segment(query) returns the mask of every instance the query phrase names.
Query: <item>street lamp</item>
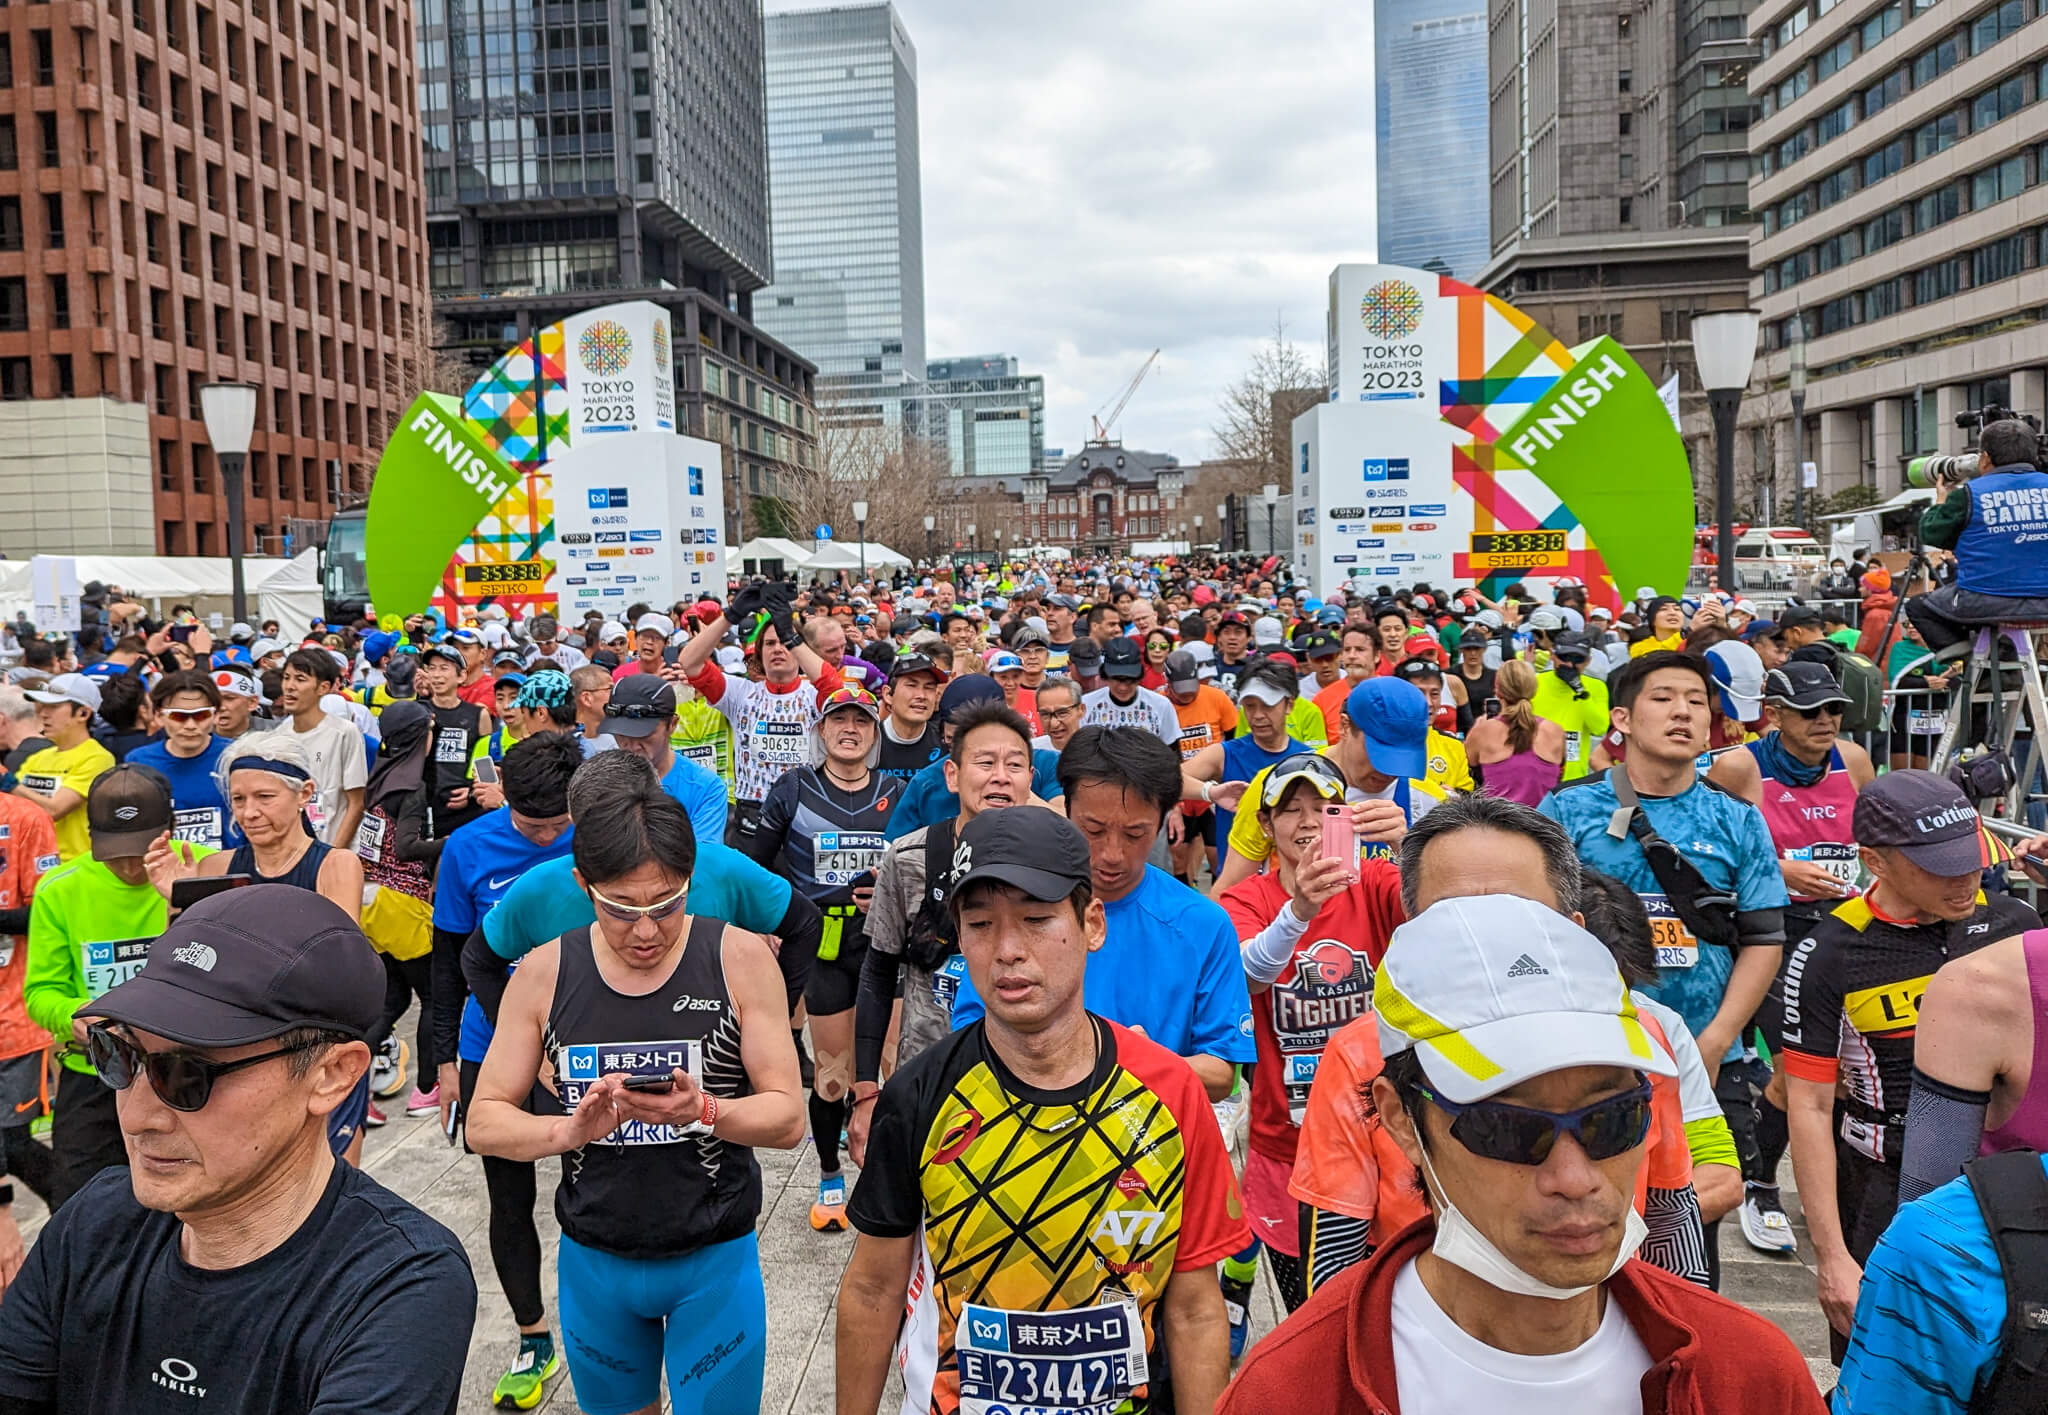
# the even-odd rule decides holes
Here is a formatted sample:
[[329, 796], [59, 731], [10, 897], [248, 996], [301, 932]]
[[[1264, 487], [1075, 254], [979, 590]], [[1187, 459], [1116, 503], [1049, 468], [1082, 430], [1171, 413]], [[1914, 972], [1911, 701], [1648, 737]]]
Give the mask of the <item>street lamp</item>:
[[977, 529], [976, 523], [969, 523], [967, 527], [968, 552], [971, 560], [974, 552]]
[[208, 438], [216, 456], [227, 493], [229, 554], [231, 565], [232, 607], [235, 622], [245, 622], [248, 617], [243, 563], [244, 467], [253, 432], [258, 390], [254, 385], [238, 382], [207, 383], [200, 388], [201, 411]]
[[1227, 501], [1217, 505], [1217, 521], [1219, 528], [1219, 551], [1227, 554], [1230, 549], [1230, 529], [1229, 505]]
[[1736, 589], [1734, 554], [1734, 439], [1742, 392], [1748, 381], [1755, 354], [1761, 316], [1756, 310], [1732, 310], [1696, 315], [1691, 323], [1695, 363], [1708, 394], [1716, 441], [1716, 484], [1715, 495], [1717, 580], [1721, 589], [1733, 593]]
[[1795, 523], [1804, 525], [1805, 507], [1805, 487], [1803, 445], [1804, 425], [1803, 412], [1806, 400], [1807, 384], [1806, 339], [1802, 314], [1794, 313], [1789, 334], [1789, 354], [1788, 385], [1793, 413], [1795, 492]]
[[1200, 514], [1196, 514], [1192, 519], [1195, 536], [1195, 541], [1200, 542], [1203, 523], [1203, 518]]
[[865, 581], [865, 523], [869, 510], [869, 503], [864, 500], [854, 500], [851, 509], [857, 526], [860, 578]]
[[934, 535], [936, 524], [936, 516], [928, 514], [923, 517], [923, 528], [925, 532], [927, 541], [927, 564], [935, 563]]
[[1280, 485], [1273, 483], [1265, 483], [1262, 488], [1261, 496], [1268, 513], [1268, 528], [1269, 534], [1268, 555], [1277, 554], [1277, 544], [1275, 530], [1275, 518]]

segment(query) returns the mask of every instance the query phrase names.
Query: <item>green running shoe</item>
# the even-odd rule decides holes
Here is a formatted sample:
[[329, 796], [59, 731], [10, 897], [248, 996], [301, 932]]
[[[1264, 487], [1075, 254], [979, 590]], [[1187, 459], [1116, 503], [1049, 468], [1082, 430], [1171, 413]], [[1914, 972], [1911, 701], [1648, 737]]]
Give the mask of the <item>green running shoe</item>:
[[492, 1398], [494, 1406], [503, 1409], [529, 1410], [538, 1405], [544, 1393], [546, 1382], [558, 1372], [561, 1364], [550, 1335], [541, 1334], [524, 1337], [514, 1362], [495, 1385]]

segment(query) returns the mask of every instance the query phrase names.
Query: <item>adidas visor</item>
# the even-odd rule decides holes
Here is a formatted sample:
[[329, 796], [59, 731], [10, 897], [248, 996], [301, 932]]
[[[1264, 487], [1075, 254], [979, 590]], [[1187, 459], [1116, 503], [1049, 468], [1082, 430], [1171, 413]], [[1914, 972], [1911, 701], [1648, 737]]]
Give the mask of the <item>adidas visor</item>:
[[1506, 894], [1444, 899], [1397, 929], [1375, 979], [1373, 1004], [1383, 1056], [1414, 1050], [1435, 1092], [1453, 1103], [1477, 1103], [1541, 1074], [1578, 1066], [1614, 1066], [1667, 1077], [1677, 1074], [1674, 1062], [1643, 1027], [1616, 965], [1604, 945], [1569, 918], [1532, 901]]

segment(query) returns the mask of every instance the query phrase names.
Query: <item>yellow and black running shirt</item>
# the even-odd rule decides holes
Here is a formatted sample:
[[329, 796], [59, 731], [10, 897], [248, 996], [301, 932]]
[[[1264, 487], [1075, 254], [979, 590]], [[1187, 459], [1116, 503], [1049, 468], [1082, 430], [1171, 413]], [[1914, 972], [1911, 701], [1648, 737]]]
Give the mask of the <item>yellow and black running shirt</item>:
[[1100, 1054], [1089, 1078], [1060, 1092], [1039, 1091], [1017, 1080], [987, 1044], [982, 1022], [955, 1033], [894, 1074], [878, 1100], [866, 1160], [847, 1213], [855, 1228], [874, 1237], [922, 1237], [897, 1355], [905, 1383], [904, 1415], [964, 1415], [1143, 1412], [1155, 1307], [1173, 1273], [1211, 1266], [1251, 1242], [1228, 1157], [1202, 1085], [1183, 1060], [1143, 1037], [1092, 1015]]

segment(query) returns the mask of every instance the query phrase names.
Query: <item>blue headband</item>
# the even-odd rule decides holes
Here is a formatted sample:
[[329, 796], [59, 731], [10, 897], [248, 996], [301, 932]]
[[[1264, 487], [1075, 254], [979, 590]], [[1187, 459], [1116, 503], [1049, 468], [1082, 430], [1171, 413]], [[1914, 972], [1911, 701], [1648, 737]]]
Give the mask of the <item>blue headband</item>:
[[266, 757], [250, 755], [234, 759], [229, 765], [228, 770], [230, 774], [235, 770], [246, 769], [264, 770], [288, 779], [307, 782], [312, 779], [307, 771], [296, 764]]

